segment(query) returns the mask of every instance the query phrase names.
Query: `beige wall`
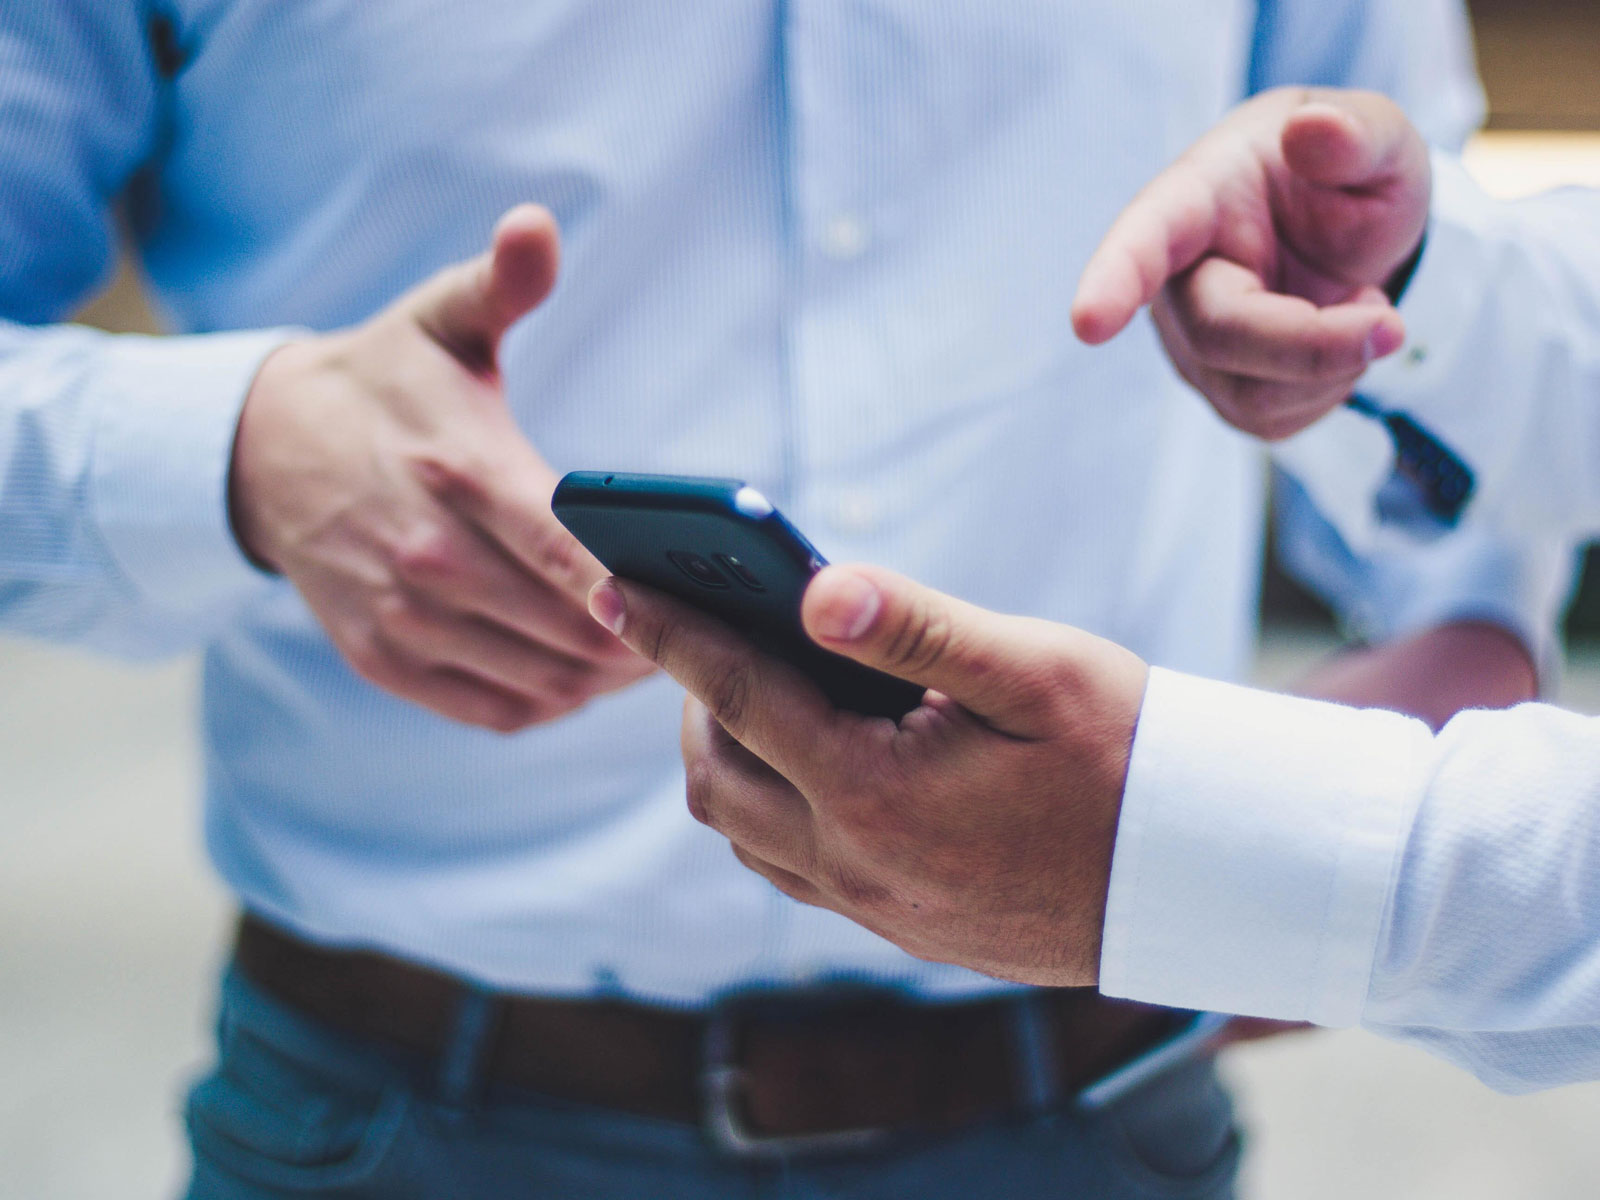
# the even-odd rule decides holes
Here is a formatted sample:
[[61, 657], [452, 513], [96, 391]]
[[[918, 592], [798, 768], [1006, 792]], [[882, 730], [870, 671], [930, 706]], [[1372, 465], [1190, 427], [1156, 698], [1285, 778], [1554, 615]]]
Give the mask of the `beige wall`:
[[1490, 127], [1496, 129], [1600, 130], [1600, 4], [1594, 0], [1470, 0], [1476, 21], [1480, 64], [1491, 99]]

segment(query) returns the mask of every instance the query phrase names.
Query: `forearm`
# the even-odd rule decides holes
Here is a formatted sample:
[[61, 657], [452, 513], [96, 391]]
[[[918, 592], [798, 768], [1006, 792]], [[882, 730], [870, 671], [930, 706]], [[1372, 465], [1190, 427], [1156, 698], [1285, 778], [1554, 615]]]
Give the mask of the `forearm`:
[[1560, 670], [1559, 618], [1576, 569], [1575, 547], [1563, 536], [1521, 536], [1470, 517], [1460, 528], [1432, 542], [1392, 541], [1364, 555], [1355, 554], [1302, 488], [1285, 479], [1277, 491], [1278, 547], [1285, 568], [1328, 601], [1352, 636], [1374, 648], [1345, 653], [1311, 675], [1298, 690], [1316, 697], [1419, 715], [1436, 728], [1463, 707], [1502, 707], [1533, 698]]
[[1309, 673], [1295, 689], [1298, 694], [1357, 707], [1386, 709], [1419, 718], [1436, 731], [1464, 709], [1502, 709], [1538, 697], [1538, 674], [1529, 651], [1517, 636], [1497, 623], [1465, 620], [1447, 623], [1376, 646], [1357, 648], [1335, 656]]

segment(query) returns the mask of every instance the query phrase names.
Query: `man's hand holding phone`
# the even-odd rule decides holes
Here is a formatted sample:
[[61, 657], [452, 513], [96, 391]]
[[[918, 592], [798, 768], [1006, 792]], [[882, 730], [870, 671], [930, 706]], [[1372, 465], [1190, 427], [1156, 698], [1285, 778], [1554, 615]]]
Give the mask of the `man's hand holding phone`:
[[988, 613], [878, 568], [825, 567], [805, 592], [802, 616], [807, 633], [829, 650], [932, 689], [921, 705], [898, 722], [836, 709], [797, 668], [761, 654], [724, 624], [660, 592], [619, 579], [600, 584], [590, 598], [595, 617], [681, 682], [689, 692], [682, 735], [691, 812], [731, 839], [741, 860], [797, 900], [835, 910], [920, 956], [1030, 983], [1083, 986], [1095, 982], [1112, 851], [1127, 767], [1148, 669], [1137, 655], [1065, 625]]
[[1096, 346], [1116, 336], [1147, 303], [1176, 369], [1234, 426], [1263, 438], [1278, 439], [1297, 433], [1349, 398], [1370, 363], [1401, 348], [1405, 324], [1386, 293], [1421, 247], [1429, 210], [1431, 171], [1426, 143], [1396, 105], [1374, 93], [1282, 88], [1256, 97], [1236, 109], [1145, 189], [1119, 218], [1084, 272], [1072, 315], [1078, 336]]
[[287, 344], [268, 358], [253, 385], [240, 419], [230, 483], [235, 529], [247, 554], [291, 579], [353, 669], [382, 688], [456, 720], [505, 732], [558, 717], [595, 696], [640, 679], [651, 668], [592, 622], [584, 606], [589, 588], [606, 573], [554, 518], [549, 507], [556, 476], [519, 431], [505, 403], [498, 361], [499, 341], [515, 321], [541, 303], [556, 283], [559, 239], [546, 211], [525, 205], [501, 218], [488, 253], [442, 271], [357, 328]]

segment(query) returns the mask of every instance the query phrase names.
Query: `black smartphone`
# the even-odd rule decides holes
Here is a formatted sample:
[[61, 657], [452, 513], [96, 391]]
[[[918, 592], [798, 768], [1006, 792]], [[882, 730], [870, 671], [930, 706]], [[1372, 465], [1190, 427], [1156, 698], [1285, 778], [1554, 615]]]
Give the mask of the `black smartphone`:
[[838, 708], [897, 720], [920, 704], [924, 689], [822, 649], [804, 633], [800, 615], [802, 595], [809, 581], [827, 562], [759, 491], [736, 479], [572, 471], [559, 482], [551, 502], [557, 519], [614, 574], [665, 591], [730, 624], [763, 650], [800, 668]]

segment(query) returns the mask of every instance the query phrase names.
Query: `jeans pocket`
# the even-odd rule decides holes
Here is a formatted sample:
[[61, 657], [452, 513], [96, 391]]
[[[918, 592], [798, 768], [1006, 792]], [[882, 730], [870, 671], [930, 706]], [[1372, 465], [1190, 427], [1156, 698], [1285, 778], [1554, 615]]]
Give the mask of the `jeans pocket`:
[[1231, 1197], [1242, 1149], [1242, 1138], [1235, 1123], [1232, 1103], [1208, 1062], [1178, 1068], [1089, 1119], [1088, 1136], [1099, 1145], [1109, 1167], [1129, 1196], [1157, 1198], [1174, 1197], [1194, 1199]]
[[409, 1094], [403, 1087], [387, 1083], [369, 1087], [332, 1074], [224, 1017], [218, 1064], [190, 1090], [185, 1115], [199, 1179], [210, 1169], [264, 1187], [287, 1192], [333, 1192], [356, 1189], [376, 1174], [396, 1144], [409, 1113]]

